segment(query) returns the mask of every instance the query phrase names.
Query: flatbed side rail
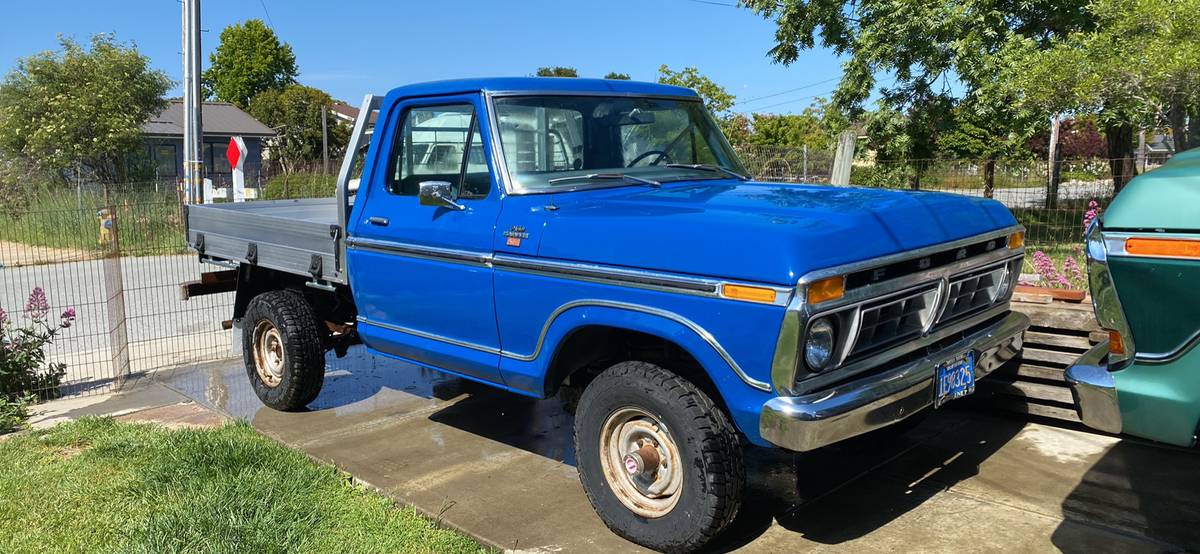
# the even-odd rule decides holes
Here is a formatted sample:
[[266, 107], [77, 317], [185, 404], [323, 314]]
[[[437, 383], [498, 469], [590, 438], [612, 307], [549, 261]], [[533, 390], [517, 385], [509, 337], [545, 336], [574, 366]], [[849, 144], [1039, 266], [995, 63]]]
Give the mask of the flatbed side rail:
[[346, 151], [336, 180], [336, 193], [338, 209], [337, 221], [338, 229], [337, 234], [334, 238], [336, 244], [335, 271], [338, 275], [344, 275], [346, 256], [346, 229], [351, 206], [349, 199], [349, 182], [353, 173], [357, 156], [362, 147], [368, 145], [372, 127], [371, 122], [372, 114], [379, 109], [382, 97], [368, 93], [364, 98], [350, 136]]

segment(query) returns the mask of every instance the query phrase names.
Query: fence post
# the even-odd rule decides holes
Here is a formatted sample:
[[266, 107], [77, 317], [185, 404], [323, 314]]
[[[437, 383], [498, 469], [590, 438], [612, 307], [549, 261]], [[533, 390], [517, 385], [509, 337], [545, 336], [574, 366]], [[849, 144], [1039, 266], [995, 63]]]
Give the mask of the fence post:
[[1060, 123], [1060, 119], [1057, 114], [1052, 118], [1051, 125], [1051, 134], [1049, 143], [1048, 154], [1047, 194], [1045, 206], [1048, 209], [1053, 209], [1057, 207], [1059, 183], [1060, 179], [1060, 167], [1059, 160], [1061, 156], [1059, 145]]
[[803, 151], [802, 182], [808, 183], [808, 148], [806, 144], [803, 147]]
[[830, 184], [837, 185], [850, 185], [851, 169], [854, 155], [857, 130], [853, 129], [848, 129], [839, 134], [831, 176]]
[[107, 335], [115, 389], [122, 389], [130, 372], [130, 356], [128, 348], [128, 338], [123, 279], [121, 271], [121, 253], [119, 239], [119, 226], [118, 207], [109, 198], [108, 185], [104, 185], [104, 208], [99, 215], [102, 225], [107, 226], [108, 236], [100, 235], [105, 254], [101, 264], [104, 286], [105, 309], [107, 316]]

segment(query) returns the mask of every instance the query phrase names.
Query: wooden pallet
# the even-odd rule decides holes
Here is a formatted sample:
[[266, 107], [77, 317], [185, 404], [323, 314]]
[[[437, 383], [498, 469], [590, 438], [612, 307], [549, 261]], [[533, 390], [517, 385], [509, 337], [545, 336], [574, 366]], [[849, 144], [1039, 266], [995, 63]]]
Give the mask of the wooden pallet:
[[1075, 422], [1079, 421], [1074, 409], [1072, 396], [1064, 377], [1065, 369], [1104, 337], [1094, 317], [1090, 301], [1075, 303], [1056, 301], [1047, 303], [1014, 301], [1013, 309], [1029, 316], [1033, 324], [1025, 336], [1024, 348], [1021, 357], [1012, 361], [978, 383], [978, 390], [982, 401], [1003, 410]]

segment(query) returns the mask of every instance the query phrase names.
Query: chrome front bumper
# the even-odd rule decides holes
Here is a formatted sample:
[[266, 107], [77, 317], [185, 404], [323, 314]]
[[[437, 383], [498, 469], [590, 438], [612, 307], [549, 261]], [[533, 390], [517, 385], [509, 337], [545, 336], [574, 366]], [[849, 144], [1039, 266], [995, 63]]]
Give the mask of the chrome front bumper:
[[938, 365], [968, 351], [975, 352], [977, 379], [984, 377], [1020, 353], [1023, 342], [1023, 333], [1031, 323], [1025, 314], [1010, 311], [1004, 318], [939, 351], [882, 373], [849, 382], [820, 392], [791, 397], [777, 397], [764, 404], [760, 418], [760, 433], [764, 439], [780, 447], [797, 451], [809, 451], [892, 424], [934, 404], [934, 374]]
[[1107, 340], [1093, 347], [1066, 370], [1066, 379], [1071, 388], [1077, 412], [1084, 424], [1095, 429], [1115, 434], [1121, 433], [1123, 427], [1114, 376], [1109, 370], [1108, 364], [1109, 344]]

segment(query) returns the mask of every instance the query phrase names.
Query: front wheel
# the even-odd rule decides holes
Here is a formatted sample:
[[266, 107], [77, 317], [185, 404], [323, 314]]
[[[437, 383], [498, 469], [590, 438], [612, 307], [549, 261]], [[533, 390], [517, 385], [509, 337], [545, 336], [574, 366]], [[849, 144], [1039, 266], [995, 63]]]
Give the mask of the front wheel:
[[285, 290], [268, 292], [258, 295], [250, 302], [242, 321], [244, 361], [253, 389], [262, 402], [272, 408], [284, 411], [299, 410], [313, 401], [322, 389], [325, 366], [323, 343], [316, 318], [311, 307], [300, 293]]
[[699, 548], [717, 536], [734, 519], [741, 502], [744, 480], [741, 449], [736, 433], [724, 412], [693, 384], [656, 365], [640, 362], [624, 362], [607, 369], [588, 385], [580, 399], [575, 421], [576, 453], [581, 482], [595, 511], [612, 531], [631, 541], [659, 551], [690, 551]]

